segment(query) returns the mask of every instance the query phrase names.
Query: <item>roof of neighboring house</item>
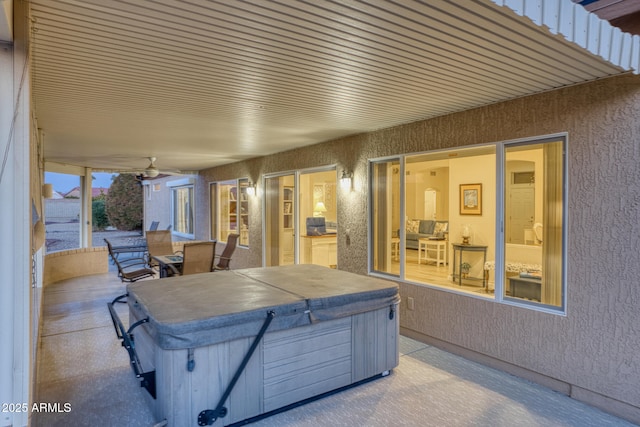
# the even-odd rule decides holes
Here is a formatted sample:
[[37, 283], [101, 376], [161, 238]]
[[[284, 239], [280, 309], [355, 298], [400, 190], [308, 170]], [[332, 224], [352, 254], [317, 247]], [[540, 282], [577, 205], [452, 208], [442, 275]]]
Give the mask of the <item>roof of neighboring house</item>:
[[[92, 198], [95, 197], [102, 195], [102, 194], [107, 195], [110, 188], [106, 187], [95, 187], [93, 188], [92, 189]], [[72, 189], [66, 193], [64, 195], [65, 198], [70, 197], [80, 197], [80, 188], [81, 187], [77, 186]]]

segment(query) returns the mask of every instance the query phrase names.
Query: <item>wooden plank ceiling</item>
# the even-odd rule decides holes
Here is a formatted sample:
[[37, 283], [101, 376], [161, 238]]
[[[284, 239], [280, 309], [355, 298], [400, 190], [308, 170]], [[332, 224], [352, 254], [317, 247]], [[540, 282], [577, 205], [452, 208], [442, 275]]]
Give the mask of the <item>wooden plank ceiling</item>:
[[[489, 0], [449, 1], [436, 0], [416, 1], [348, 0], [336, 1], [250, 0], [242, 1], [168, 0], [31, 0], [34, 22], [32, 64], [33, 94], [38, 125], [45, 132], [45, 160], [106, 170], [143, 169], [152, 155], [161, 169], [197, 170], [345, 136], [459, 111], [626, 72], [633, 68], [626, 59], [611, 60], [609, 53], [591, 52], [557, 30], [533, 21], [528, 11]], [[578, 34], [578, 5], [564, 1], [562, 14], [572, 13]], [[567, 23], [546, 10], [540, 20], [559, 19], [558, 27]], [[620, 39], [623, 53], [629, 49], [627, 39]], [[618, 38], [607, 36], [612, 46]]]

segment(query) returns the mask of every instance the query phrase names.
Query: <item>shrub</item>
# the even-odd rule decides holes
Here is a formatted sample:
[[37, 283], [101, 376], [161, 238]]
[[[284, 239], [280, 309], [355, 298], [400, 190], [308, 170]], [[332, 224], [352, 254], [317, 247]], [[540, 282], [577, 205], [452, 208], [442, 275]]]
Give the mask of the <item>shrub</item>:
[[104, 195], [93, 199], [92, 204], [92, 218], [93, 228], [96, 230], [103, 230], [110, 225], [110, 223], [106, 211], [106, 204]]
[[121, 174], [114, 178], [106, 198], [106, 212], [110, 223], [119, 230], [128, 231], [142, 228], [143, 212], [143, 196], [142, 187], [134, 175], [126, 174]]

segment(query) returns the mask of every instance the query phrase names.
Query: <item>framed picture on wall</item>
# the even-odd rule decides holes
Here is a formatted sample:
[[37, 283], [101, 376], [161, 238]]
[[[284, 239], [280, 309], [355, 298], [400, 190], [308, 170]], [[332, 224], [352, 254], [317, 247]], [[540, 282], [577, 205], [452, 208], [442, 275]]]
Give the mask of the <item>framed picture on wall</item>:
[[482, 215], [482, 184], [460, 184], [460, 215]]

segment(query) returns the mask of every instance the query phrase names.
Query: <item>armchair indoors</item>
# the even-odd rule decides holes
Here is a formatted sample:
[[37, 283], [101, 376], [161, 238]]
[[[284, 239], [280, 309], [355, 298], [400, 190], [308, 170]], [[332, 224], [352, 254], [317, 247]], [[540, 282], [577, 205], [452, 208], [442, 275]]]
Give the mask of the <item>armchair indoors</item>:
[[227, 237], [227, 242], [225, 247], [221, 255], [217, 256], [218, 260], [217, 264], [214, 265], [212, 271], [226, 270], [230, 269], [229, 265], [231, 260], [232, 255], [235, 250], [239, 236], [239, 234], [229, 234]]
[[183, 252], [183, 261], [180, 268], [177, 268], [173, 265], [166, 265], [174, 275], [185, 275], [209, 272], [213, 271], [213, 265], [215, 254], [215, 249], [216, 241], [208, 242], [188, 243], [184, 245]]

